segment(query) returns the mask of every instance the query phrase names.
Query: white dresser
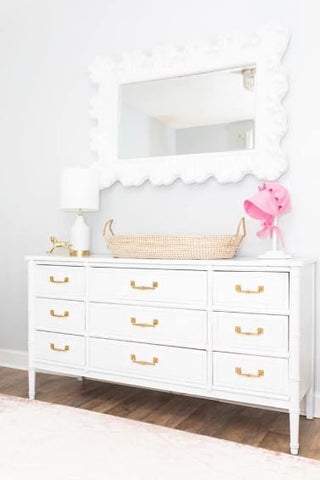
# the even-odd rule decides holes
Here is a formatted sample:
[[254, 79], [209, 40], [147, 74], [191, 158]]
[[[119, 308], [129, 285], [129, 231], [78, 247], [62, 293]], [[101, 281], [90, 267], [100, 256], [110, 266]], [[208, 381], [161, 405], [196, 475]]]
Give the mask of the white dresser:
[[291, 453], [298, 453], [300, 402], [306, 395], [306, 418], [313, 418], [314, 306], [314, 261], [305, 259], [265, 260], [240, 258], [216, 261], [172, 261], [115, 259], [107, 256], [93, 256], [86, 259], [51, 256], [28, 257], [29, 267], [29, 397], [35, 398], [35, 372], [39, 370], [127, 384], [227, 401], [284, 409], [290, 413]]

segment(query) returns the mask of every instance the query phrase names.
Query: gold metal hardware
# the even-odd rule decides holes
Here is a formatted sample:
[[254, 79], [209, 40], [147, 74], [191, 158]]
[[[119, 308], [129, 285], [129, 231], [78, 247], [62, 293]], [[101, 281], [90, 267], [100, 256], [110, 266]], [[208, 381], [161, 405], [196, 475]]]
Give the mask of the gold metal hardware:
[[264, 291], [264, 286], [259, 285], [257, 289], [258, 290], [243, 290], [241, 285], [235, 285], [235, 291], [239, 293], [250, 294], [256, 294], [263, 293]]
[[256, 378], [263, 377], [264, 375], [264, 370], [259, 369], [257, 373], [255, 374], [242, 372], [242, 368], [240, 367], [236, 367], [235, 369], [235, 373], [240, 376], [242, 376], [250, 378]]
[[243, 335], [252, 336], [258, 336], [263, 334], [264, 333], [264, 329], [260, 327], [259, 326], [256, 330], [256, 332], [242, 331], [242, 330], [241, 326], [236, 326], [234, 327], [235, 333]]
[[55, 347], [55, 344], [54, 343], [50, 343], [50, 349], [55, 351], [62, 352], [66, 352], [70, 350], [70, 346], [68, 345], [66, 345], [62, 348]]
[[85, 257], [90, 256], [90, 250], [77, 250], [71, 249], [69, 255], [75, 257]]
[[137, 323], [135, 317], [131, 317], [131, 324], [134, 326], [146, 328], [149, 327], [155, 327], [159, 325], [159, 321], [157, 319], [153, 319], [152, 323]]
[[154, 289], [158, 288], [158, 282], [155, 282], [157, 281], [152, 282], [152, 286], [136, 286], [136, 282], [133, 280], [131, 280], [130, 283], [131, 288], [141, 290], [156, 290]]
[[133, 363], [145, 366], [154, 366], [159, 363], [159, 361], [157, 357], [153, 357], [153, 358], [152, 362], [145, 361], [141, 360], [136, 360], [136, 355], [131, 353], [130, 358], [132, 362]]
[[69, 277], [64, 277], [64, 279], [62, 280], [57, 280], [53, 277], [55, 276], [50, 276], [49, 280], [50, 280], [51, 283], [57, 283], [61, 284], [64, 283], [68, 283], [69, 281]]
[[66, 311], [62, 314], [56, 314], [54, 310], [52, 308], [50, 311], [50, 316], [58, 318], [65, 318], [69, 316], [69, 312], [67, 311]]

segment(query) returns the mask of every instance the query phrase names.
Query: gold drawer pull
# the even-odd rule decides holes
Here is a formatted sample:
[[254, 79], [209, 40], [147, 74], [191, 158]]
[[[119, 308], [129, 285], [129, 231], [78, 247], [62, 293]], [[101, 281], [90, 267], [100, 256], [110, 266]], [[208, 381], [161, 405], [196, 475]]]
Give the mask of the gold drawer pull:
[[69, 281], [69, 277], [64, 277], [64, 279], [62, 280], [57, 280], [53, 277], [55, 276], [50, 276], [50, 278], [49, 278], [51, 283], [56, 283], [61, 284], [70, 282]]
[[64, 318], [69, 317], [69, 313], [70, 312], [66, 311], [62, 314], [56, 314], [54, 310], [52, 308], [50, 311], [50, 316], [58, 318]]
[[136, 282], [133, 280], [129, 282], [132, 289], [143, 290], [156, 290], [154, 289], [158, 288], [158, 282], [154, 281], [152, 284], [152, 286], [136, 286]]
[[55, 347], [55, 344], [54, 343], [50, 343], [50, 349], [55, 351], [62, 352], [66, 352], [70, 350], [70, 346], [68, 345], [66, 345], [62, 348]]
[[153, 357], [153, 358], [152, 362], [145, 361], [141, 360], [136, 360], [136, 355], [131, 353], [130, 358], [132, 362], [133, 363], [145, 366], [155, 366], [159, 361], [157, 357]]
[[257, 289], [258, 290], [243, 290], [241, 285], [235, 285], [235, 291], [239, 293], [250, 294], [256, 294], [263, 293], [264, 291], [264, 286], [259, 285]]
[[159, 325], [159, 321], [156, 319], [154, 319], [152, 323], [137, 323], [135, 317], [131, 317], [131, 323], [133, 326], [146, 328], [147, 327], [155, 327]]
[[235, 369], [235, 373], [240, 376], [242, 376], [250, 378], [256, 378], [263, 377], [264, 375], [264, 370], [259, 369], [257, 373], [255, 374], [250, 373], [246, 373], [242, 372], [242, 368], [240, 367], [236, 367]]
[[260, 327], [259, 326], [256, 330], [256, 332], [242, 331], [242, 330], [241, 326], [236, 326], [234, 327], [235, 333], [242, 335], [253, 336], [258, 336], [263, 334], [264, 333], [264, 329]]

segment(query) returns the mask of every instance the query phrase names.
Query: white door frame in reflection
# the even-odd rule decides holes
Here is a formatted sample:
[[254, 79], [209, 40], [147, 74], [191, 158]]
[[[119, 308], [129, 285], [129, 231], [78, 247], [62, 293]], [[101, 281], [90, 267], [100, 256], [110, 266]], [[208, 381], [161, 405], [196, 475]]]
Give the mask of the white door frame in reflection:
[[[98, 156], [93, 166], [99, 170], [101, 187], [106, 188], [119, 181], [126, 186], [139, 185], [148, 180], [155, 185], [169, 184], [179, 177], [184, 183], [202, 183], [212, 176], [220, 183], [240, 181], [247, 174], [255, 175], [258, 179], [275, 180], [287, 169], [287, 158], [281, 146], [281, 141], [287, 130], [287, 114], [282, 102], [288, 90], [287, 72], [282, 63], [282, 58], [288, 46], [289, 35], [286, 29], [266, 29], [250, 34], [237, 34], [222, 36], [211, 42], [190, 45], [182, 47], [161, 47], [150, 52], [136, 51], [124, 54], [118, 59], [98, 57], [91, 69], [91, 77], [97, 88], [91, 104], [91, 112], [96, 122], [91, 135], [91, 146]], [[130, 83], [149, 81], [240, 67], [249, 65], [256, 65], [255, 93], [256, 97], [255, 136], [254, 150], [246, 150], [203, 153], [124, 159], [120, 159], [118, 153], [119, 99], [121, 86]]]

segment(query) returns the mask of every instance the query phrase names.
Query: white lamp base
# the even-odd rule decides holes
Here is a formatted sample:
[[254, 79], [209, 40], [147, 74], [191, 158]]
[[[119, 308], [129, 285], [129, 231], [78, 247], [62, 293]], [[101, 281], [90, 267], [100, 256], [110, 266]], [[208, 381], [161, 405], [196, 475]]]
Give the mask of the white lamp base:
[[90, 231], [89, 227], [85, 221], [81, 211], [80, 210], [71, 229], [71, 246], [72, 248], [70, 252], [71, 256], [90, 256]]

